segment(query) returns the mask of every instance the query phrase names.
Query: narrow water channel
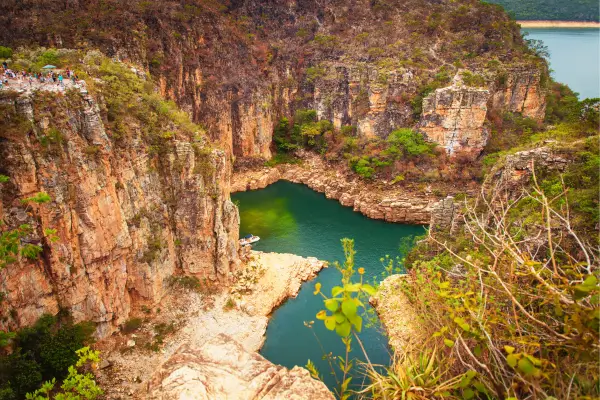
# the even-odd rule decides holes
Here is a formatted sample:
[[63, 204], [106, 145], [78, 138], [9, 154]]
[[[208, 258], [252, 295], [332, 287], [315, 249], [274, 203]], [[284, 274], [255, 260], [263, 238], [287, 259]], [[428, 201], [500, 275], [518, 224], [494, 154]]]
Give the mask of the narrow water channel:
[[[334, 200], [329, 200], [322, 194], [315, 192], [303, 185], [280, 181], [262, 190], [233, 194], [232, 199], [238, 203], [241, 218], [240, 235], [251, 233], [261, 237], [261, 241], [254, 245], [254, 250], [295, 254], [303, 256], [312, 256], [329, 261], [344, 261], [340, 238], [348, 237], [355, 239], [356, 267], [364, 267], [369, 280], [383, 272], [383, 266], [379, 259], [387, 254], [394, 257], [400, 255], [401, 241], [424, 233], [424, 227], [395, 224], [369, 219]], [[260, 353], [274, 363], [291, 368], [297, 365], [304, 366], [309, 358], [315, 363], [324, 377], [325, 382], [332, 390], [335, 386], [335, 379], [331, 376], [328, 364], [322, 358], [323, 353], [311, 330], [304, 326], [304, 321], [315, 321], [314, 330], [325, 350], [343, 356], [344, 348], [336, 334], [326, 329], [321, 321], [316, 320], [315, 315], [323, 306], [322, 297], [313, 295], [315, 282], [320, 282], [326, 293], [341, 280], [339, 272], [332, 266], [321, 272], [317, 278], [304, 284], [297, 298], [288, 300], [274, 312], [268, 326], [265, 343]], [[372, 327], [363, 330], [360, 336], [373, 363], [388, 364], [390, 357], [386, 339], [378, 323]], [[362, 360], [362, 353], [355, 344], [354, 356]]]

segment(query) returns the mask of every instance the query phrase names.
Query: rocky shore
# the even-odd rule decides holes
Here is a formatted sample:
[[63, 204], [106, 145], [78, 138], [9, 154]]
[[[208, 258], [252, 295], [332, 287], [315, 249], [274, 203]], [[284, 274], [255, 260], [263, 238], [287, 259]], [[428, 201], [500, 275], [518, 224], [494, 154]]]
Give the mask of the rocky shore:
[[[272, 364], [257, 353], [263, 342], [270, 313], [289, 297], [296, 297], [303, 281], [314, 278], [326, 263], [313, 258], [305, 258], [290, 254], [266, 253], [251, 251], [244, 255], [244, 266], [232, 286], [217, 293], [199, 293], [195, 291], [174, 290], [163, 300], [161, 313], [131, 335], [112, 335], [99, 344], [104, 361], [99, 378], [103, 388], [107, 388], [106, 399], [116, 399], [130, 396], [141, 399], [250, 399], [303, 398], [305, 391], [314, 399], [334, 399], [322, 382], [312, 379], [304, 369], [297, 367], [291, 370]], [[142, 344], [143, 337], [156, 335], [153, 331], [157, 325], [171, 322], [178, 327], [160, 351], [151, 351]]]
[[397, 352], [405, 351], [413, 347], [421, 344], [426, 340], [422, 336], [419, 327], [419, 318], [409, 300], [400, 287], [406, 275], [396, 274], [388, 277], [382, 281], [377, 292], [370, 300], [371, 305], [374, 307], [387, 333], [390, 345], [393, 350]]
[[285, 180], [296, 183], [301, 183], [318, 192], [324, 193], [327, 198], [338, 200], [342, 205], [353, 208], [353, 210], [373, 219], [378, 219], [390, 222], [414, 224], [430, 224], [432, 212], [439, 201], [430, 188], [426, 189], [422, 193], [412, 192], [399, 188], [365, 183], [355, 176], [349, 176], [338, 170], [331, 168], [317, 156], [309, 155], [303, 155], [303, 164], [282, 164], [272, 168], [265, 168], [233, 173], [231, 184], [231, 192], [239, 192], [264, 188], [280, 180]]

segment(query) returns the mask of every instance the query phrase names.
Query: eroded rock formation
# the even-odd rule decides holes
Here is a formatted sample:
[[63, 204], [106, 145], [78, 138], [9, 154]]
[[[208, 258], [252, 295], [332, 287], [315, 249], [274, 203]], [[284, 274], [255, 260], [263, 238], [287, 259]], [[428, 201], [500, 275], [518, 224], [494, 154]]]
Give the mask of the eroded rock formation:
[[515, 69], [510, 71], [493, 74], [494, 78], [486, 87], [478, 88], [465, 86], [458, 74], [455, 78], [452, 86], [437, 89], [423, 99], [423, 104], [421, 118], [418, 124], [418, 128], [429, 140], [439, 144], [451, 155], [459, 151], [464, 152], [474, 157], [478, 156], [486, 145], [489, 135], [487, 124], [488, 111], [493, 110], [498, 113], [509, 112], [516, 112], [540, 122], [544, 117], [546, 104], [544, 90], [540, 81], [542, 73], [536, 69]]
[[458, 151], [463, 151], [477, 155], [482, 151], [487, 141], [488, 133], [484, 125], [487, 113], [487, 104], [490, 94], [489, 90], [460, 86], [453, 86], [435, 90], [432, 94], [423, 99], [423, 110], [419, 128], [425, 135], [427, 139], [441, 145], [450, 155]]
[[243, 347], [228, 337], [221, 334], [199, 348], [191, 346], [183, 346], [165, 363], [159, 368], [143, 390], [137, 393], [135, 398], [154, 400], [219, 400], [223, 399], [266, 400], [284, 399], [295, 400], [307, 399], [316, 400], [333, 400], [334, 396], [323, 383], [312, 378], [307, 370], [297, 366], [290, 370], [283, 367], [274, 365], [258, 354], [245, 351]]
[[406, 295], [402, 290], [401, 286], [406, 276], [404, 275], [391, 275], [382, 281], [376, 295], [371, 298], [370, 302], [376, 310], [389, 338], [389, 343], [393, 350], [400, 353], [410, 350], [412, 346], [421, 345], [425, 340], [420, 333], [419, 324], [419, 316]]
[[[42, 245], [43, 253], [37, 261], [30, 261], [24, 258], [0, 271], [0, 290], [3, 294], [1, 329], [10, 329], [31, 324], [44, 312], [55, 313], [61, 308], [70, 310], [75, 321], [90, 320], [97, 323], [99, 336], [105, 336], [126, 320], [134, 307], [157, 302], [163, 296], [169, 276], [180, 273], [211, 279], [227, 280], [238, 267], [237, 242], [239, 219], [237, 209], [229, 199], [230, 163], [225, 152], [211, 149], [202, 143], [178, 135], [163, 147], [160, 159], [152, 157], [139, 130], [132, 130], [132, 145], [122, 147], [107, 137], [96, 99], [89, 95], [72, 95], [68, 98], [41, 92], [35, 95], [4, 100], [4, 104], [33, 127], [29, 134], [5, 132], [1, 149], [0, 170], [11, 179], [2, 185], [0, 216], [11, 229], [27, 223], [32, 229], [24, 241]], [[24, 203], [20, 200], [44, 191], [52, 199], [46, 204]]]

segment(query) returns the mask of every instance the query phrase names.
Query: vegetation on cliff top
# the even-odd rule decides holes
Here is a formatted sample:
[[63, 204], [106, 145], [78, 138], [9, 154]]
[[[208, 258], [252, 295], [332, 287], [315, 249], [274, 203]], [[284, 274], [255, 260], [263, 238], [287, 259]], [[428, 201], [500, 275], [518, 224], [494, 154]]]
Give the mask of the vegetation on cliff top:
[[512, 16], [518, 20], [535, 20], [590, 21], [599, 21], [600, 15], [600, 6], [597, 0], [571, 0], [567, 1], [561, 0], [487, 0], [488, 2], [498, 4], [504, 7]]

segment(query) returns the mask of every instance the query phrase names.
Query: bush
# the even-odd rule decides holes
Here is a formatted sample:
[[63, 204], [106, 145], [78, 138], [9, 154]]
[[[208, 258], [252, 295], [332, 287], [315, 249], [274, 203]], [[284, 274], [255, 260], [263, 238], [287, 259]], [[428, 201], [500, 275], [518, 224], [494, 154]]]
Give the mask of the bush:
[[11, 58], [13, 54], [13, 50], [12, 49], [8, 47], [0, 46], [0, 59], [7, 59]]
[[128, 334], [132, 333], [140, 328], [143, 322], [141, 318], [133, 318], [126, 321], [122, 328], [122, 332], [125, 334]]
[[0, 356], [0, 387], [12, 390], [17, 398], [23, 398], [27, 392], [33, 391], [39, 387], [43, 380], [48, 380], [53, 378], [62, 379], [67, 375], [69, 367], [77, 362], [78, 356], [76, 351], [91, 341], [91, 335], [94, 329], [93, 325], [89, 323], [71, 324], [69, 315], [62, 315], [58, 317], [50, 315], [43, 315], [34, 326], [17, 331], [12, 344], [13, 352], [9, 355]]
[[375, 168], [372, 167], [369, 158], [365, 157], [359, 159], [354, 162], [351, 162], [352, 169], [358, 174], [362, 177], [366, 179], [371, 179], [375, 172]]
[[432, 154], [432, 152], [434, 145], [426, 142], [421, 134], [408, 128], [403, 128], [394, 131], [389, 135], [387, 140], [388, 146], [384, 153], [394, 158], [405, 157], [416, 157], [427, 154]]

